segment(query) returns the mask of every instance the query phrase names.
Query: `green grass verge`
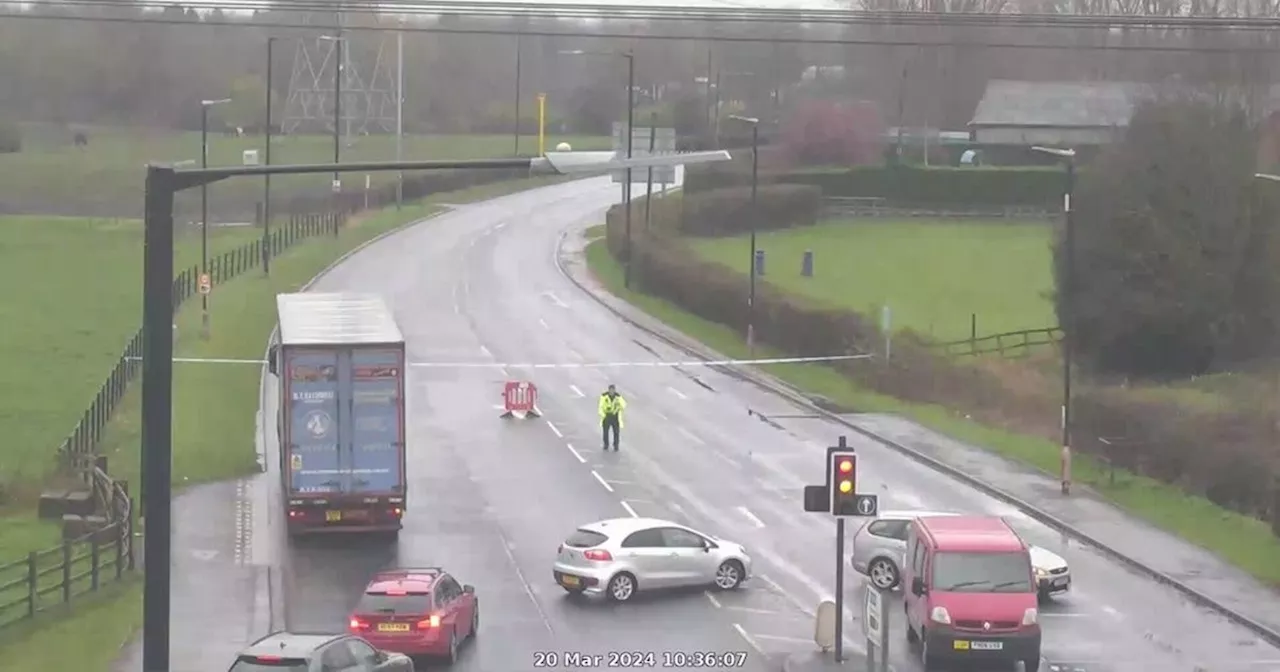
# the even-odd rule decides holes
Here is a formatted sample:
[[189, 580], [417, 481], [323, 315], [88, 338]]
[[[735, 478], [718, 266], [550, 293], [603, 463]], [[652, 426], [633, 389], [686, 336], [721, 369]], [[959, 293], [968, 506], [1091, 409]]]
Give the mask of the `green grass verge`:
[[6, 670], [82, 670], [96, 672], [109, 672], [121, 649], [142, 625], [142, 583], [139, 575], [104, 587], [97, 594], [74, 601], [72, 609], [51, 610], [31, 621], [14, 626], [0, 633], [0, 652]]
[[[1057, 323], [1050, 299], [1054, 284], [1051, 272], [1051, 227], [1046, 224], [981, 221], [929, 220], [837, 220], [815, 226], [759, 233], [757, 248], [766, 252], [766, 283], [831, 306], [879, 316], [883, 305], [890, 307], [893, 329], [907, 328], [943, 341], [969, 339], [972, 315], [976, 315], [978, 335], [1042, 328]], [[745, 268], [749, 247], [746, 237], [695, 239], [690, 244], [702, 258], [735, 268]], [[815, 276], [808, 278], [799, 275], [804, 251], [814, 251]]]
[[[143, 167], [147, 162], [199, 160], [201, 141], [199, 132], [191, 133], [114, 128], [90, 129], [90, 145], [80, 149], [71, 144], [70, 132], [25, 144], [22, 153], [0, 154], [0, 202], [19, 212], [54, 212], [70, 214], [139, 214], [143, 201]], [[403, 138], [403, 156], [408, 160], [479, 158], [510, 156], [514, 148], [511, 135], [413, 135]], [[323, 135], [276, 136], [272, 141], [272, 163], [330, 163], [333, 157], [332, 136]], [[218, 133], [209, 135], [209, 165], [241, 165], [244, 150], [257, 149], [262, 159], [264, 136], [236, 137]], [[396, 156], [394, 135], [370, 135], [344, 140], [341, 152], [343, 162], [388, 160]], [[211, 221], [217, 221], [222, 203], [252, 204], [261, 198], [261, 180], [236, 179], [210, 186]], [[327, 194], [331, 177], [327, 175], [282, 175], [272, 179], [273, 194], [282, 203], [301, 192]], [[547, 148], [554, 148], [558, 142], [569, 142], [575, 150], [609, 149], [611, 141], [606, 137], [548, 136]], [[373, 186], [395, 183], [395, 172], [370, 174]], [[523, 138], [522, 151], [536, 151], [536, 139]], [[364, 175], [352, 175], [343, 179], [348, 184], [364, 184]], [[188, 195], [182, 195], [180, 211], [193, 202]]]
[[[260, 358], [276, 321], [274, 294], [295, 291], [344, 253], [381, 234], [440, 211], [440, 203], [461, 204], [564, 180], [555, 178], [535, 178], [442, 194], [421, 202], [360, 215], [358, 223], [343, 230], [337, 238], [317, 238], [302, 242], [274, 261], [270, 279], [255, 270], [216, 287], [211, 299], [211, 340], [199, 340], [200, 301], [188, 301], [178, 314], [179, 335], [176, 356], [201, 357]], [[260, 368], [248, 366], [178, 365], [174, 369], [173, 483], [177, 488], [256, 472], [254, 435]], [[50, 669], [53, 661], [75, 660], [64, 669], [107, 672], [116, 656], [116, 647], [137, 628], [141, 591], [111, 589], [99, 597], [78, 600], [65, 620], [44, 617], [0, 633], [0, 658], [39, 662], [12, 669]], [[107, 428], [99, 451], [108, 458], [113, 477], [137, 484], [140, 459], [140, 385], [135, 381]], [[107, 646], [99, 637], [72, 656], [50, 646], [49, 632], [71, 633], [82, 629], [100, 631], [108, 638], [120, 635]], [[32, 510], [14, 511], [13, 526], [31, 525], [52, 538], [39, 547], [56, 544], [58, 527], [36, 522]], [[23, 546], [0, 557], [0, 562], [17, 559], [33, 548]]]
[[[1280, 543], [1266, 523], [1216, 506], [1211, 502], [1155, 480], [1119, 471], [1112, 485], [1109, 471], [1088, 456], [1078, 456], [1073, 462], [1073, 477], [1077, 483], [1088, 485], [1125, 510], [1207, 549], [1269, 584], [1280, 586]], [[892, 413], [914, 421], [952, 438], [988, 449], [1050, 474], [1057, 473], [1059, 448], [1055, 443], [977, 424], [942, 406], [908, 403], [863, 389], [831, 368], [813, 364], [764, 365], [759, 368], [809, 394], [818, 395], [862, 412]], [[744, 358], [749, 355], [742, 336], [729, 327], [700, 318], [662, 299], [623, 288], [621, 267], [609, 254], [602, 240], [587, 245], [587, 265], [608, 291], [657, 319], [729, 357]], [[757, 348], [756, 357], [786, 356], [781, 352]]]

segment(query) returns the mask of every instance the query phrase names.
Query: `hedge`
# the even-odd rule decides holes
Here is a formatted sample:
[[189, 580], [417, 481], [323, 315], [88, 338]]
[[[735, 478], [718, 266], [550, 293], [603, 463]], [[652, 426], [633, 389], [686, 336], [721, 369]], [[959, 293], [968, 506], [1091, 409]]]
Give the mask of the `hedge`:
[[[1266, 404], [1200, 407], [1169, 395], [1153, 395], [1142, 389], [1078, 380], [1075, 397], [1074, 447], [1078, 452], [1102, 456], [1131, 471], [1177, 485], [1223, 506], [1256, 517], [1279, 516], [1273, 479], [1274, 431], [1280, 416]], [[999, 361], [957, 363], [917, 334], [895, 333], [893, 359], [872, 358], [839, 362], [830, 365], [868, 390], [911, 402], [945, 406], [994, 426], [1056, 439], [1060, 412], [1058, 390], [1042, 384], [1028, 385], [1020, 364]], [[704, 318], [745, 331], [747, 277], [739, 271], [699, 259], [673, 231], [708, 228], [715, 230], [720, 224], [679, 223], [677, 219], [715, 211], [698, 206], [684, 208], [676, 198], [655, 202], [666, 225], [633, 232], [631, 274], [639, 290], [664, 298]], [[872, 352], [884, 341], [874, 321], [856, 312], [822, 308], [766, 284], [757, 286], [755, 332], [761, 342], [796, 356], [823, 356]], [[607, 215], [607, 240], [612, 255], [623, 259], [622, 206], [614, 206]], [[1126, 437], [1122, 448], [1106, 445], [1098, 437]]]
[[[863, 166], [846, 169], [760, 170], [758, 178], [761, 183], [803, 184], [820, 188], [824, 197], [882, 197], [894, 205], [1033, 206], [1052, 208], [1061, 203], [1065, 185], [1064, 171], [1054, 168], [967, 168], [899, 166]], [[749, 162], [745, 170], [737, 157], [729, 166], [721, 167], [714, 164], [687, 167], [685, 177], [685, 189], [692, 192], [750, 183]]]
[[822, 194], [818, 188], [801, 185], [770, 184], [759, 186], [753, 203], [751, 193], [752, 187], [732, 187], [689, 194], [682, 199], [683, 209], [677, 230], [684, 235], [697, 236], [716, 236], [733, 235], [750, 230], [753, 220], [757, 231], [816, 225], [822, 206]]

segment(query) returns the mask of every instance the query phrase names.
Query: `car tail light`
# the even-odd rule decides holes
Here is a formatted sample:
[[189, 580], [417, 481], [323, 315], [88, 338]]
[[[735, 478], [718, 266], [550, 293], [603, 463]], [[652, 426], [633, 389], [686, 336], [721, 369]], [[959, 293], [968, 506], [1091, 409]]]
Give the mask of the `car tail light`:
[[288, 513], [289, 518], [303, 518], [303, 512], [296, 510], [290, 510]]
[[584, 557], [589, 560], [598, 561], [612, 561], [612, 556], [608, 551], [596, 549], [584, 551]]
[[403, 512], [402, 509], [397, 507], [398, 508], [392, 508], [389, 512], [392, 516], [397, 518], [401, 517]]
[[437, 628], [440, 627], [440, 615], [433, 614], [427, 619], [418, 622], [417, 626], [421, 629]]
[[357, 618], [351, 618], [349, 621], [349, 629], [354, 630], [364, 630], [370, 628], [368, 623]]

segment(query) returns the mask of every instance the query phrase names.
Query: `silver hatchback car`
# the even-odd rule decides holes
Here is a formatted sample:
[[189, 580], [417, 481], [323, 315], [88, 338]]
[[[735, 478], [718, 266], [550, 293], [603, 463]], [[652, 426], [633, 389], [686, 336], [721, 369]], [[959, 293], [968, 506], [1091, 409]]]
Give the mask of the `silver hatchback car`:
[[559, 547], [553, 569], [555, 582], [571, 594], [604, 595], [612, 601], [625, 602], [642, 590], [708, 585], [724, 590], [736, 589], [751, 576], [752, 561], [746, 550], [739, 544], [717, 538], [671, 521], [646, 518], [620, 518], [591, 523], [576, 529]]
[[[884, 511], [853, 534], [851, 564], [855, 570], [866, 575], [877, 588], [888, 590], [896, 588], [900, 580], [900, 569], [905, 553], [907, 532], [912, 519], [923, 517], [939, 517], [960, 515], [951, 512], [913, 511]], [[1029, 548], [1032, 565], [1036, 575], [1038, 592], [1041, 599], [1070, 590], [1072, 579], [1067, 562], [1057, 554], [1032, 544]]]

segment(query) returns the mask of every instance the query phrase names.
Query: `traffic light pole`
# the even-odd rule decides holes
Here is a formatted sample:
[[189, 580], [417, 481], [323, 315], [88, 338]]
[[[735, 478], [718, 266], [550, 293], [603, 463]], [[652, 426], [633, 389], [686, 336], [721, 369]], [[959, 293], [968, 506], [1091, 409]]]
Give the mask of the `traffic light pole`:
[[[844, 517], [837, 517], [836, 522], [836, 542], [835, 607], [834, 658], [837, 663], [844, 662], [843, 651], [844, 591], [844, 566], [845, 522]], [[839, 438], [843, 445], [845, 440], [843, 436]]]

